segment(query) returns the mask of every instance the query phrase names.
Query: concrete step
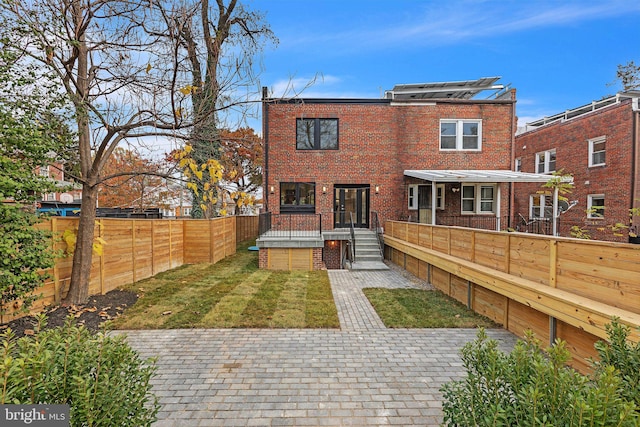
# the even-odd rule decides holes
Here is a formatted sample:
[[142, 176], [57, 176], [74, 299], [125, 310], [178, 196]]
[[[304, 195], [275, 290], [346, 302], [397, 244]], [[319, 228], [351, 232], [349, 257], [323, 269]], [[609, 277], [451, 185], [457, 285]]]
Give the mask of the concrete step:
[[389, 267], [381, 261], [356, 261], [351, 264], [350, 270], [389, 270]]

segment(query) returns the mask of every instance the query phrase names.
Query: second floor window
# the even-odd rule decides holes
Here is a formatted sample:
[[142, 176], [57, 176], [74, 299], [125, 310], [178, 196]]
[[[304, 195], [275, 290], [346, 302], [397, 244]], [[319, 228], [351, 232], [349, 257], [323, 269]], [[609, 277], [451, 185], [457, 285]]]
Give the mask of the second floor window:
[[470, 150], [477, 151], [481, 150], [481, 134], [482, 122], [479, 120], [440, 120], [440, 150], [457, 150], [455, 151]]
[[606, 136], [596, 138], [588, 140], [589, 146], [589, 167], [605, 165], [605, 160]]
[[296, 120], [296, 148], [299, 150], [338, 150], [338, 119], [325, 119], [313, 118], [306, 119], [300, 118]]
[[556, 149], [552, 150], [548, 150], [543, 152], [536, 153], [536, 172], [541, 174], [554, 172], [556, 169]]

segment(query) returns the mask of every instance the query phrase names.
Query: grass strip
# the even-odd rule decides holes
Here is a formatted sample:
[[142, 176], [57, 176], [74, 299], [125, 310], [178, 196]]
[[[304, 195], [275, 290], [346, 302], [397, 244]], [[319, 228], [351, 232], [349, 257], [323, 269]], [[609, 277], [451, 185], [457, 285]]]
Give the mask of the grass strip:
[[470, 310], [462, 304], [439, 291], [428, 291], [417, 289], [391, 289], [367, 288], [363, 291], [387, 327], [394, 328], [473, 328], [477, 327], [492, 328], [499, 327], [496, 323], [485, 317]]

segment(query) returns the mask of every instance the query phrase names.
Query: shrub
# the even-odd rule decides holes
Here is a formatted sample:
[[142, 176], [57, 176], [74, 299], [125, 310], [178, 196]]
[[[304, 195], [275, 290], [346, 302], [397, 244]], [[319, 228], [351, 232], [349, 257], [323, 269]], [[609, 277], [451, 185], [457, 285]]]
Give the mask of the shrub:
[[[571, 356], [563, 341], [558, 340], [544, 352], [538, 340], [529, 331], [523, 340], [517, 342], [512, 352], [508, 355], [498, 349], [497, 341], [488, 339], [486, 333], [481, 329], [476, 340], [463, 346], [462, 359], [468, 375], [463, 379], [445, 384], [441, 389], [444, 395], [443, 409], [445, 424], [460, 426], [492, 426], [515, 425], [562, 426], [636, 426], [640, 417], [637, 406], [625, 390], [626, 385], [614, 366], [602, 364], [592, 377], [582, 375], [566, 365]], [[617, 348], [618, 342], [612, 341], [611, 346]]]
[[622, 392], [625, 398], [635, 402], [637, 408], [640, 408], [640, 341], [634, 344], [628, 339], [630, 332], [630, 328], [619, 323], [617, 318], [614, 318], [611, 324], [606, 326], [609, 342], [598, 341], [595, 346], [600, 360], [593, 362], [597, 372], [601, 372], [609, 366], [613, 366], [621, 377], [623, 384]]
[[0, 363], [0, 395], [2, 404], [70, 404], [71, 426], [149, 426], [155, 419], [159, 408], [156, 398], [150, 392], [150, 381], [156, 369], [150, 362], [141, 360], [125, 341], [123, 336], [110, 337], [104, 334], [93, 334], [83, 327], [76, 327], [69, 318], [63, 327], [43, 331], [44, 317], [40, 317], [36, 334], [17, 339], [10, 329], [3, 333]]

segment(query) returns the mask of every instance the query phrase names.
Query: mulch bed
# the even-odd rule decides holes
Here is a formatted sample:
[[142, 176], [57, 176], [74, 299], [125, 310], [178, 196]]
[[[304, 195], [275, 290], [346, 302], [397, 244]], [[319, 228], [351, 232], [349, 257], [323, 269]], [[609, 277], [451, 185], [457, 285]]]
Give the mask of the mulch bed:
[[[47, 324], [45, 329], [61, 326], [64, 324], [68, 316], [74, 316], [77, 325], [81, 325], [94, 332], [101, 331], [105, 322], [121, 315], [126, 309], [134, 304], [137, 300], [138, 296], [135, 292], [120, 290], [113, 290], [103, 295], [95, 295], [89, 297], [87, 304], [79, 305], [64, 305], [53, 307], [44, 312], [47, 319]], [[27, 316], [9, 322], [5, 324], [0, 325], [0, 333], [7, 328], [9, 328], [19, 337], [32, 334], [37, 323], [35, 316]]]

